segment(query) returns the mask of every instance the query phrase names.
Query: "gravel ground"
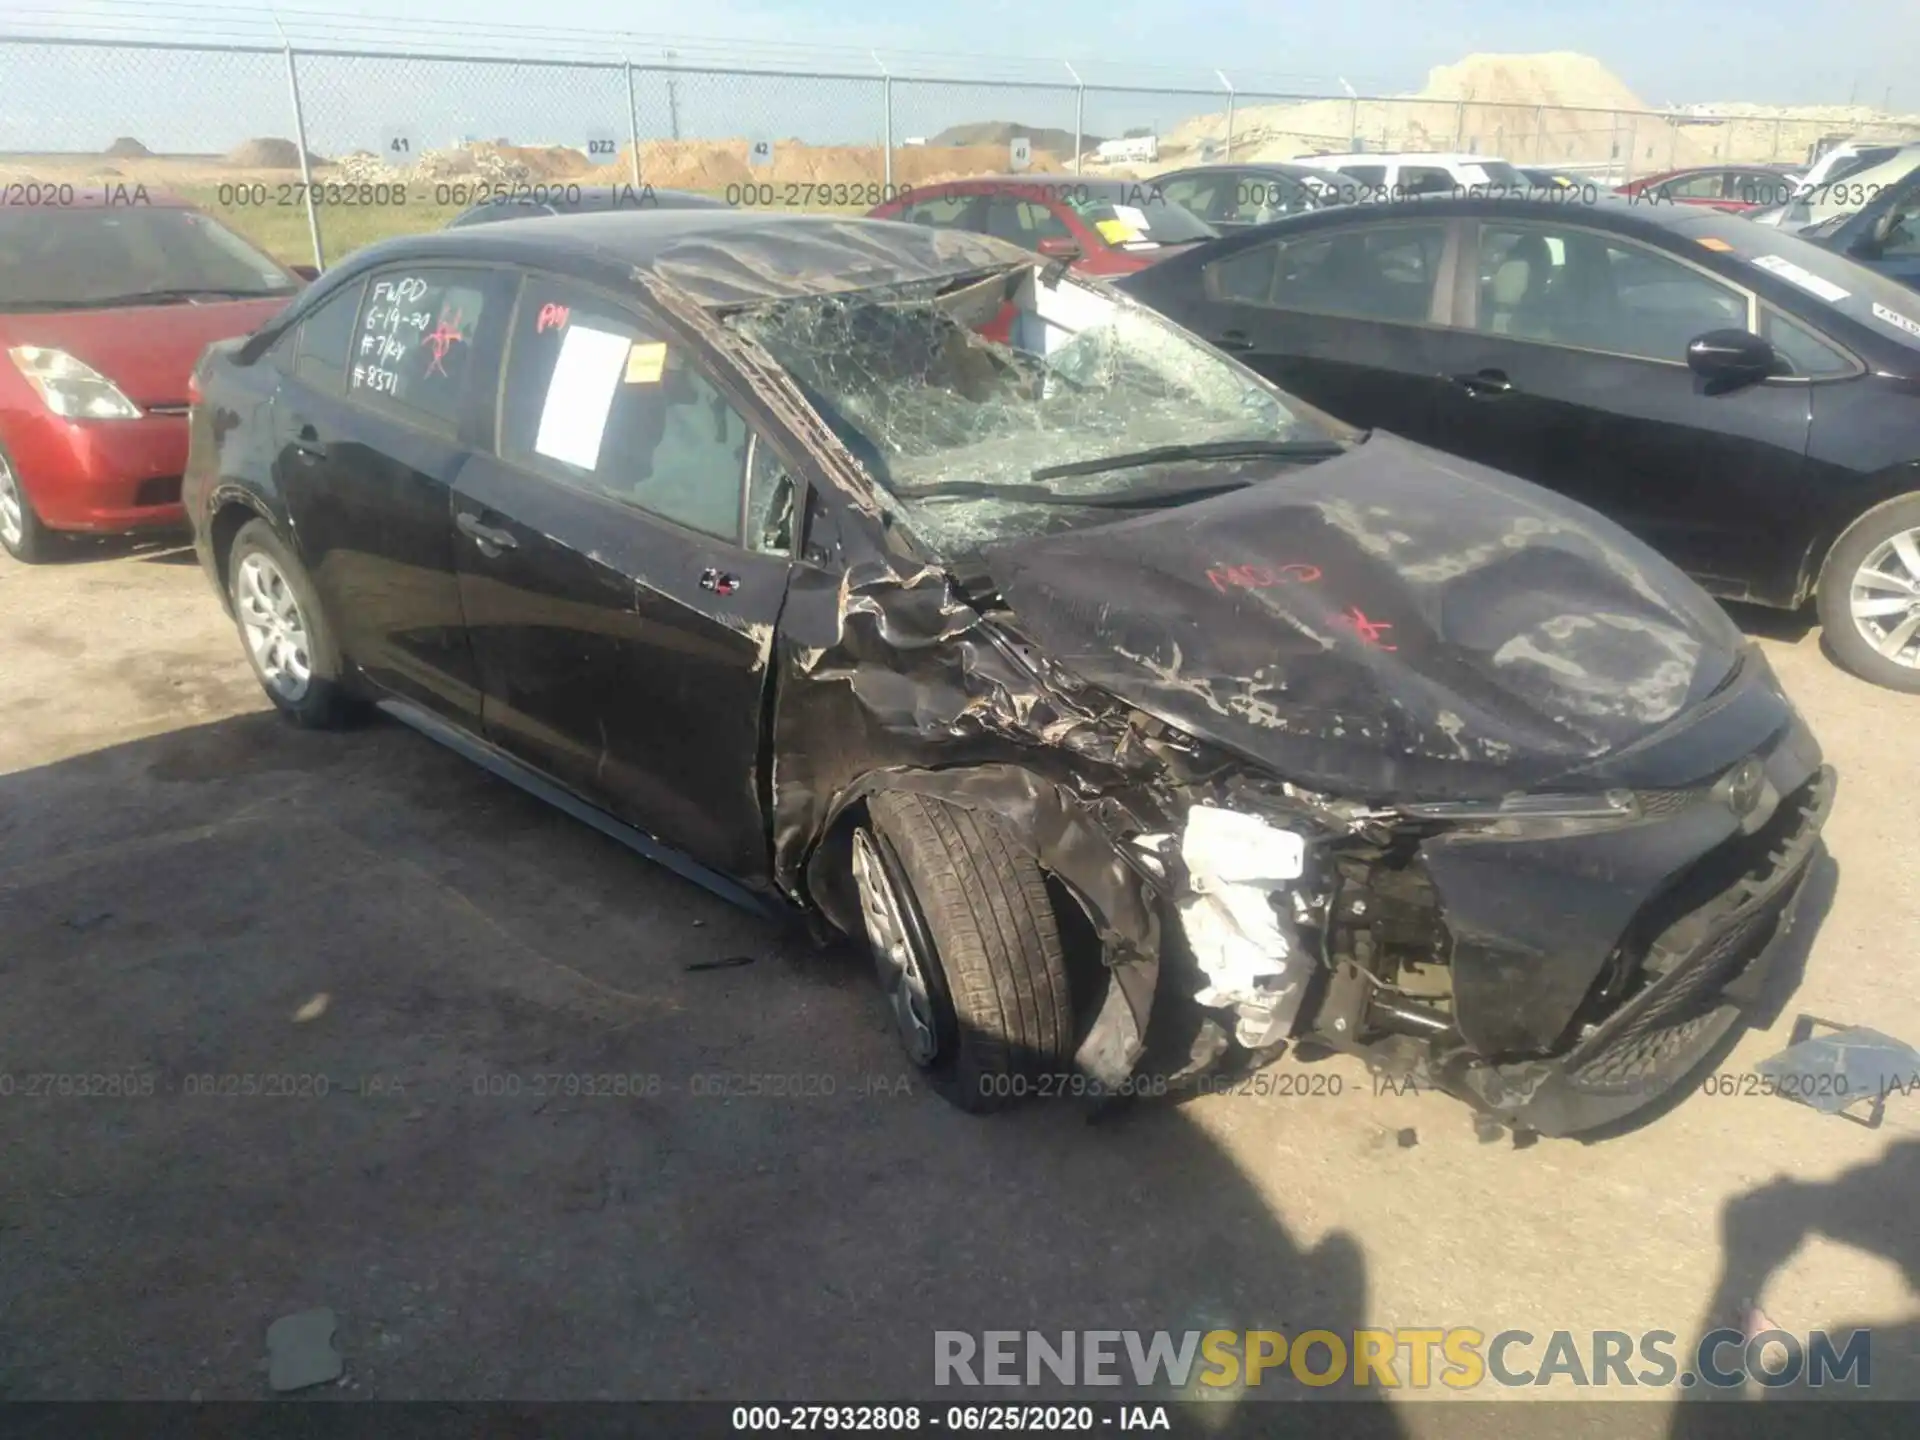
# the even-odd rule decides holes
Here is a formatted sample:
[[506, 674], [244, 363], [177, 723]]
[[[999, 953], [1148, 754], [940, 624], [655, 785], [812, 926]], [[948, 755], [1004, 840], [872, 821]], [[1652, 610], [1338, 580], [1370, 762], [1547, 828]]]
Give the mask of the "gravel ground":
[[[0, 1076], [15, 1077], [0, 1105], [0, 1397], [243, 1399], [268, 1395], [265, 1330], [277, 1317], [323, 1305], [337, 1312], [345, 1371], [332, 1393], [378, 1398], [955, 1398], [933, 1387], [934, 1329], [1351, 1329], [1358, 1326], [1699, 1333], [1758, 1308], [1787, 1331], [1873, 1325], [1873, 1393], [1920, 1396], [1920, 1232], [1910, 1210], [1920, 1178], [1920, 1095], [1893, 1097], [1878, 1131], [1765, 1095], [1697, 1093], [1648, 1124], [1601, 1142], [1480, 1143], [1463, 1106], [1443, 1096], [1377, 1094], [1357, 1063], [1321, 1060], [1314, 1094], [1225, 1094], [1091, 1124], [1076, 1104], [1036, 1105], [985, 1121], [961, 1116], [909, 1079], [862, 963], [844, 950], [817, 953], [392, 724], [307, 735], [269, 714], [207, 584], [182, 552], [90, 545], [69, 562], [30, 572], [0, 557]], [[1782, 1045], [1801, 1011], [1920, 1040], [1913, 804], [1920, 791], [1919, 700], [1874, 690], [1836, 671], [1796, 624], [1751, 622], [1842, 773], [1841, 798], [1807, 904], [1798, 991], [1716, 1067], [1736, 1077]], [[137, 1094], [28, 1097], [25, 1076], [134, 1074]], [[789, 1076], [801, 1095], [717, 1094], [752, 1076]], [[273, 1093], [197, 1094], [213, 1076], [258, 1076]], [[1658, 1431], [1676, 1390], [1638, 1412]], [[1432, 1409], [1405, 1408], [1408, 1434], [1429, 1431]]]

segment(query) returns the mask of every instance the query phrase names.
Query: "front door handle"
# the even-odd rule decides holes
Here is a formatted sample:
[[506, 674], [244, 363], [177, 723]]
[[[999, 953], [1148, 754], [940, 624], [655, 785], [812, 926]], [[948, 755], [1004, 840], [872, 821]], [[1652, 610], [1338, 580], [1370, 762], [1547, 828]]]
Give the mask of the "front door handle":
[[1253, 342], [1242, 330], [1233, 329], [1224, 332], [1213, 341], [1216, 348], [1233, 352], [1243, 352], [1253, 349]]
[[736, 593], [740, 586], [739, 578], [733, 574], [710, 567], [703, 571], [699, 581], [701, 588], [722, 596], [727, 596]]
[[509, 531], [485, 525], [476, 515], [462, 512], [457, 514], [455, 522], [458, 529], [474, 540], [481, 553], [491, 558], [506, 550], [518, 548], [518, 539]]
[[1494, 395], [1510, 393], [1515, 387], [1504, 372], [1497, 369], [1484, 369], [1476, 372], [1454, 375], [1452, 381], [1474, 395]]

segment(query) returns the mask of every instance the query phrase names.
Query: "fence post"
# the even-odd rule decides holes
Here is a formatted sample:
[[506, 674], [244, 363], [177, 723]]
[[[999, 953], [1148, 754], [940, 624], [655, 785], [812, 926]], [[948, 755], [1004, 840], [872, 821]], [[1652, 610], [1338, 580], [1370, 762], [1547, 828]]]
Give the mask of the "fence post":
[[1358, 96], [1352, 96], [1349, 101], [1349, 143], [1347, 148], [1349, 152], [1353, 151], [1359, 138], [1358, 133]]
[[1782, 117], [1776, 117], [1770, 160], [1776, 163], [1779, 162], [1782, 136]]
[[883, 199], [891, 196], [893, 167], [892, 162], [893, 137], [892, 100], [892, 78], [890, 72], [875, 50], [870, 50], [869, 55], [882, 77], [883, 125], [882, 149], [883, 169]]
[[1230, 163], [1232, 159], [1235, 94], [1233, 86], [1223, 72], [1216, 70], [1216, 75], [1227, 91], [1227, 102], [1225, 116], [1224, 161]]
[[[1617, 111], [1611, 111], [1610, 119], [1609, 181], [1615, 180], [1614, 173], [1620, 168], [1619, 115]], [[1624, 179], [1620, 179], [1615, 183], [1625, 183]]]
[[638, 116], [633, 67], [630, 59], [623, 59], [628, 110], [629, 114], [632, 182], [636, 189], [642, 188]]
[[324, 269], [325, 264], [321, 233], [314, 198], [309, 153], [294, 50], [289, 42], [285, 47], [285, 55], [295, 134], [309, 230], [316, 269]]
[[1540, 163], [1543, 158], [1544, 146], [1544, 106], [1536, 106], [1536, 124], [1534, 142], [1534, 159], [1536, 164]]
[[1084, 106], [1085, 86], [1069, 61], [1063, 60], [1063, 65], [1068, 71], [1076, 88], [1075, 127], [1075, 142], [1073, 168], [1075, 174], [1082, 174], [1082, 157], [1085, 146], [1084, 119]]
[[1454, 150], [1459, 153], [1464, 142], [1464, 122], [1465, 100], [1463, 99], [1456, 102], [1456, 122], [1454, 142]]

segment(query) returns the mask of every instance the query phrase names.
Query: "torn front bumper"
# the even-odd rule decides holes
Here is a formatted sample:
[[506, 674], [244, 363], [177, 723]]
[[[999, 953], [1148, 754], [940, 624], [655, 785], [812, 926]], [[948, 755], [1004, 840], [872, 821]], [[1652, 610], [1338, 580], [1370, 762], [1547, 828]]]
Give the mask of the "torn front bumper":
[[1709, 893], [1681, 885], [1686, 904], [1655, 911], [1664, 923], [1647, 945], [1642, 984], [1601, 1019], [1584, 1027], [1568, 1052], [1553, 1058], [1489, 1063], [1462, 1051], [1438, 1060], [1427, 1078], [1502, 1121], [1550, 1136], [1572, 1135], [1611, 1124], [1658, 1100], [1705, 1060], [1763, 989], [1789, 933], [1835, 793], [1834, 771], [1824, 766], [1781, 803], [1770, 823], [1754, 835], [1731, 842], [1702, 866], [1702, 876], [1733, 878]]

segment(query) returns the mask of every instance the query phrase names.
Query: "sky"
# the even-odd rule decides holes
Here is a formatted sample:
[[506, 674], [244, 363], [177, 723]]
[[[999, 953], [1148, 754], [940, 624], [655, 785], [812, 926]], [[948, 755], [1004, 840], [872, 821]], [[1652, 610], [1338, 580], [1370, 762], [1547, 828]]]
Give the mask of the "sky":
[[[278, 44], [283, 33], [297, 45], [628, 58], [641, 65], [673, 49], [682, 63], [844, 70], [874, 81], [776, 81], [690, 76], [651, 87], [642, 102], [642, 133], [727, 134], [870, 143], [882, 131], [879, 73], [1049, 81], [1062, 89], [980, 91], [896, 84], [895, 137], [927, 133], [964, 118], [1073, 126], [1070, 73], [1092, 84], [1142, 83], [1220, 89], [1219, 71], [1241, 92], [1398, 94], [1420, 88], [1429, 69], [1476, 52], [1580, 51], [1598, 58], [1650, 106], [1733, 101], [1779, 104], [1864, 103], [1920, 112], [1920, 0], [1660, 0], [1062, 0], [1017, 4], [1010, 0], [703, 0], [699, 6], [636, 6], [611, 0], [547, 0], [533, 25], [524, 0], [410, 0], [405, 10], [298, 0], [280, 6], [240, 0], [12, 0], [0, 21], [0, 148], [88, 147], [131, 133], [157, 148], [222, 149], [249, 135], [287, 133], [285, 64], [270, 57], [192, 57], [19, 47], [4, 37], [66, 35]], [[537, 130], [626, 130], [623, 84], [594, 74], [317, 60], [301, 62], [311, 144], [327, 153], [365, 143], [393, 127], [424, 129], [435, 144], [450, 130], [567, 142]], [[1086, 127], [1095, 134], [1142, 123], [1165, 125], [1215, 105], [1174, 97], [1089, 97]]]

